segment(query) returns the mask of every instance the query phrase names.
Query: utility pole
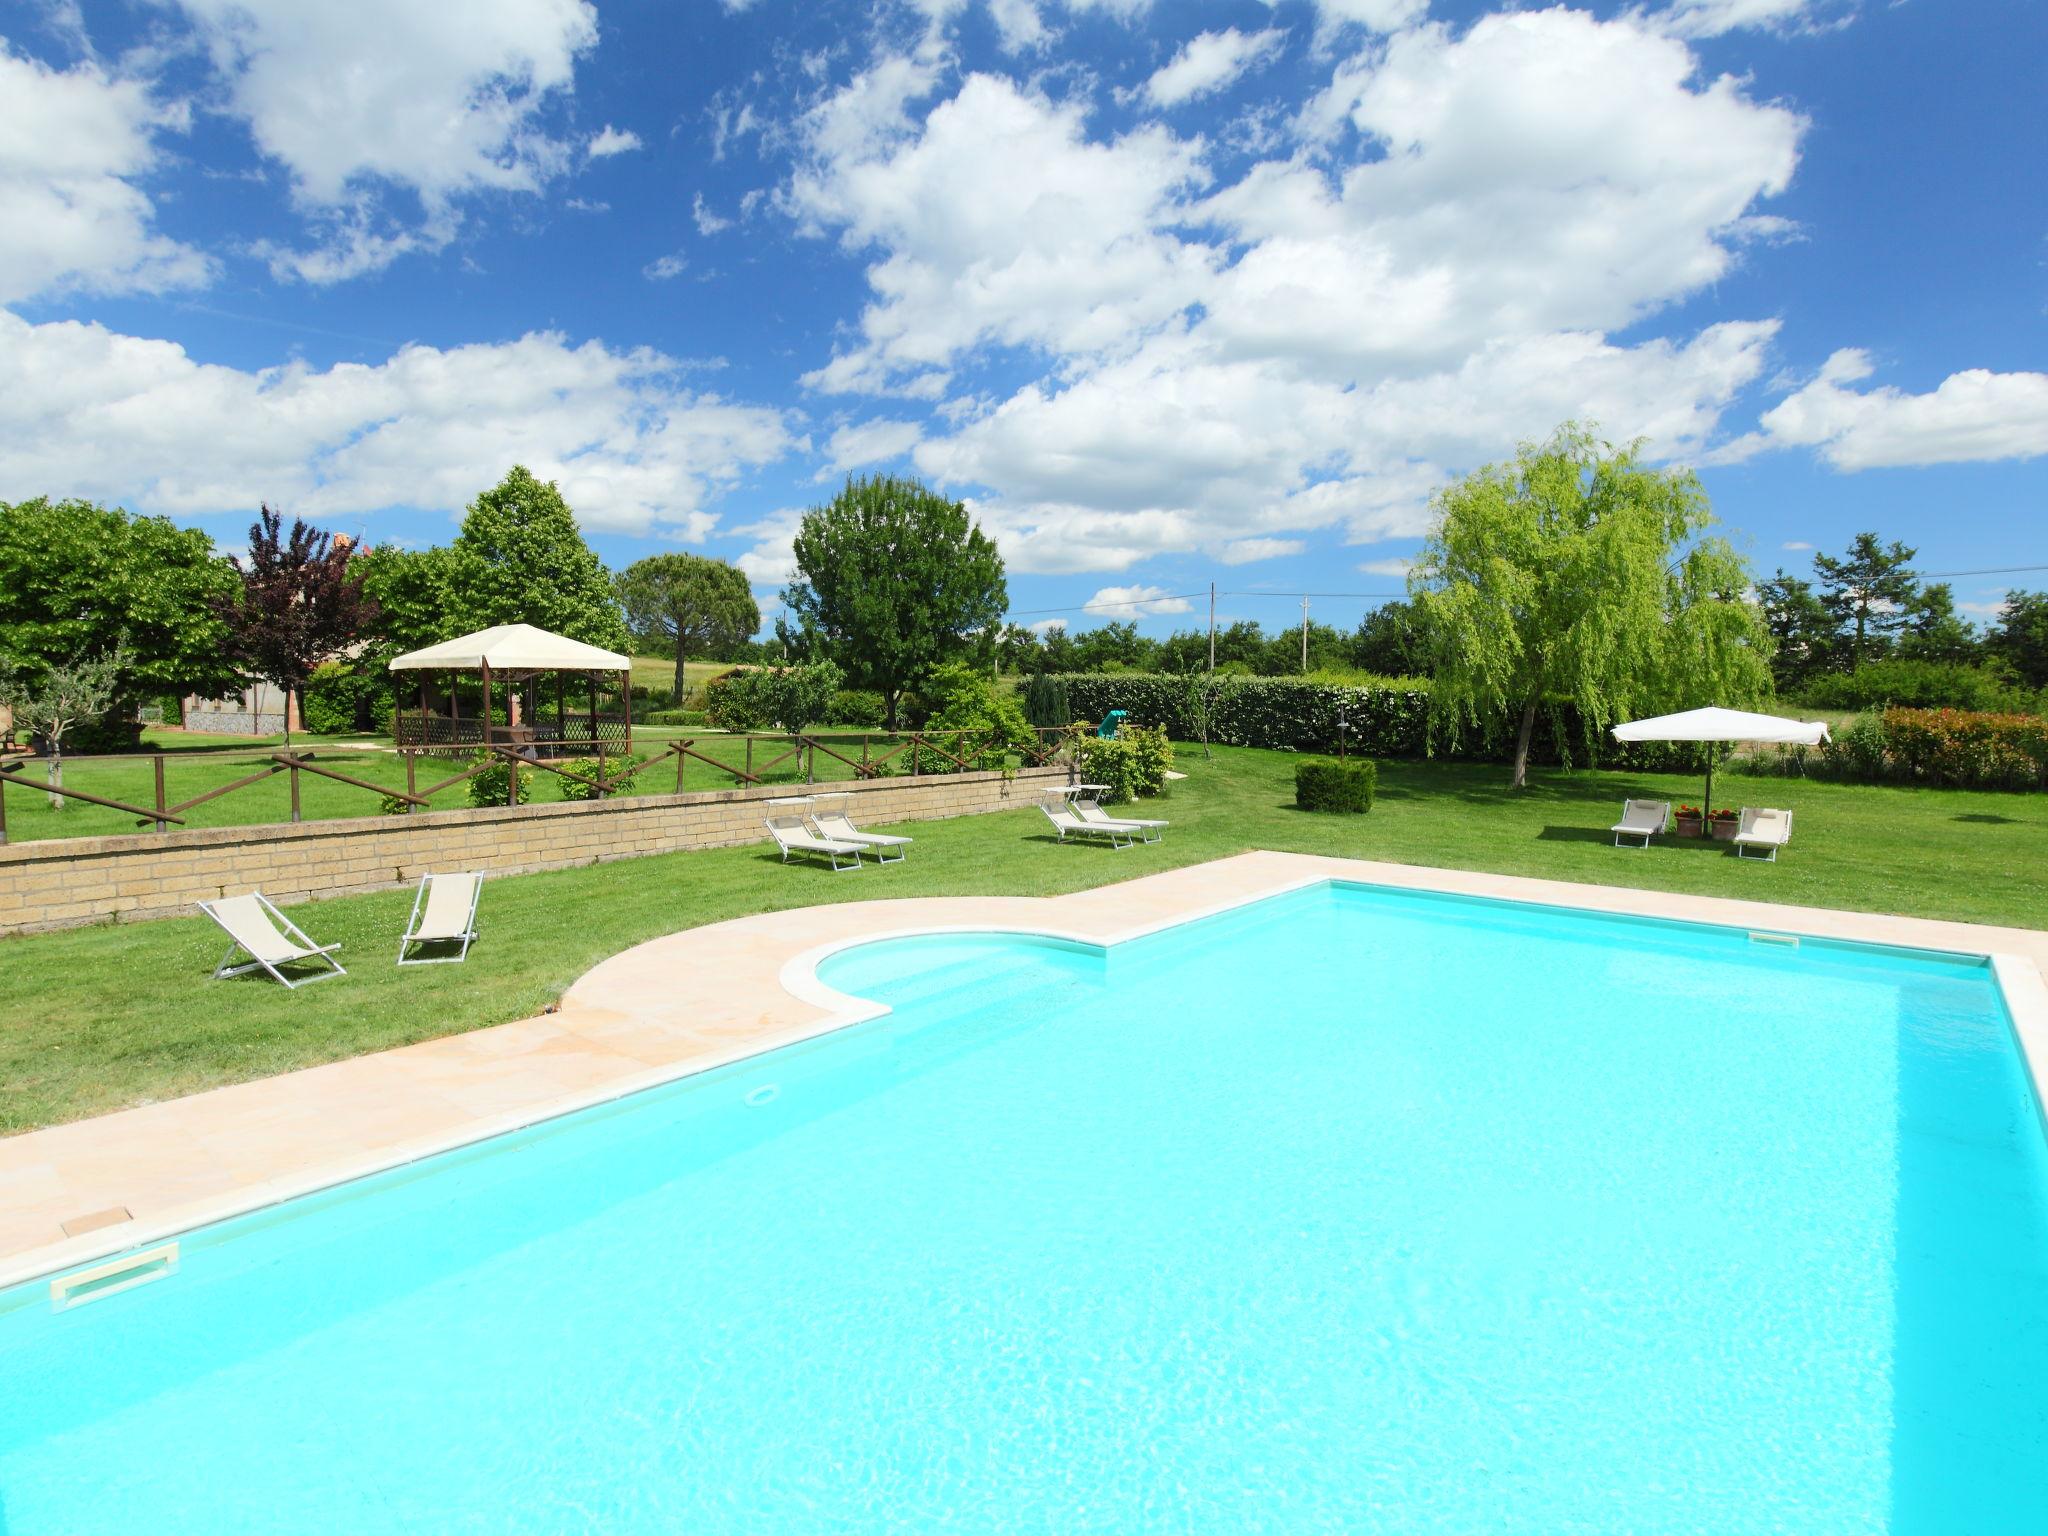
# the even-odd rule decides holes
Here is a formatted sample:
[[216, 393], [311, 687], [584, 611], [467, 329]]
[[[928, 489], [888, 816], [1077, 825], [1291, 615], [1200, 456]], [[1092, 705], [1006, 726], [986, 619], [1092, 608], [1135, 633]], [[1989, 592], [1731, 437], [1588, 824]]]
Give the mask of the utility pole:
[[1208, 673], [1213, 678], [1215, 663], [1215, 625], [1216, 585], [1212, 580], [1209, 591], [1209, 640]]
[[1301, 671], [1305, 675], [1308, 670], [1308, 632], [1310, 599], [1306, 595], [1301, 599], [1302, 617], [1301, 640]]

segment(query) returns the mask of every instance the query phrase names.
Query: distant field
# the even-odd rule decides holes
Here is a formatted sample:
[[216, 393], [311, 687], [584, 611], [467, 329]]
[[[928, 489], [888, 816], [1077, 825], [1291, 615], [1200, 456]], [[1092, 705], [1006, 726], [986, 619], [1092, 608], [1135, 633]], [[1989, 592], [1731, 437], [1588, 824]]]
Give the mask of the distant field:
[[[674, 661], [669, 659], [635, 656], [633, 660], [632, 679], [635, 686], [666, 691], [673, 683]], [[686, 689], [693, 689], [731, 668], [734, 663], [710, 661], [685, 661]]]

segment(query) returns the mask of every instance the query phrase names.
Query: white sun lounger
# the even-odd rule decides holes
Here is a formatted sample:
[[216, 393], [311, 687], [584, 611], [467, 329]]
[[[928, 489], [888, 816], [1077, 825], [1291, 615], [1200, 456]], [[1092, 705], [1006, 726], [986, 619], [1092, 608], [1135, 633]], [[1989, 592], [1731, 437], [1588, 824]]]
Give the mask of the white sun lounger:
[[[820, 836], [809, 829], [803, 815], [789, 814], [771, 816], [766, 819], [766, 826], [780, 849], [783, 862], [787, 863], [792, 852], [819, 853], [829, 857], [834, 872], [847, 872], [861, 868], [861, 844]], [[851, 858], [851, 863], [841, 864], [842, 858]]]
[[[476, 938], [476, 914], [480, 898], [481, 873], [441, 875], [423, 875], [398, 953], [398, 964], [460, 963], [465, 960], [469, 946]], [[455, 954], [432, 956], [416, 955], [408, 957], [407, 950], [415, 946], [453, 944], [461, 946]]]
[[[878, 863], [901, 862], [907, 857], [904, 851], [914, 840], [907, 836], [864, 832], [855, 827], [845, 810], [835, 809], [815, 813], [811, 818], [810, 825], [815, 834], [828, 841], [853, 844], [873, 852]], [[892, 858], [890, 849], [896, 850]]]
[[1095, 798], [1076, 798], [1073, 803], [1074, 812], [1083, 820], [1101, 826], [1113, 825], [1140, 832], [1144, 842], [1159, 842], [1161, 833], [1171, 824], [1165, 820], [1117, 816], [1108, 811]]
[[1059, 833], [1062, 843], [1071, 834], [1082, 837], [1108, 838], [1113, 848], [1129, 847], [1139, 840], [1139, 829], [1114, 821], [1095, 822], [1084, 819], [1068, 806], [1042, 802], [1039, 807]]
[[[232, 942], [212, 977], [216, 980], [261, 969], [288, 989], [346, 973], [332, 955], [341, 945], [319, 946], [259, 892], [199, 904], [201, 909], [228, 934]], [[279, 967], [318, 960], [332, 969], [292, 980]], [[247, 963], [230, 966], [238, 949], [251, 957]]]
[[1778, 849], [1788, 845], [1792, 830], [1792, 812], [1778, 809], [1746, 807], [1741, 810], [1739, 824], [1734, 840], [1738, 857], [1749, 857], [1752, 848], [1769, 850], [1761, 857], [1774, 863]]
[[1640, 847], [1647, 849], [1652, 836], [1662, 834], [1666, 829], [1670, 815], [1670, 802], [1629, 799], [1625, 803], [1623, 818], [1612, 827], [1615, 847], [1622, 846], [1622, 837], [1641, 837]]

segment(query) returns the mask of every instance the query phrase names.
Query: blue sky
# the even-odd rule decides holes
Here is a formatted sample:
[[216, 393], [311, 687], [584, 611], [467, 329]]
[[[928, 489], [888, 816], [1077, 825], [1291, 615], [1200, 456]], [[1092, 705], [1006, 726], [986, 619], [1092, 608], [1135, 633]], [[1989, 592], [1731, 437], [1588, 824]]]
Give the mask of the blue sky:
[[[559, 480], [609, 563], [681, 546], [739, 560], [766, 600], [781, 586], [794, 519], [852, 471], [910, 471], [968, 500], [1005, 546], [1014, 609], [1029, 620], [1139, 617], [1151, 631], [1202, 620], [1212, 580], [1225, 618], [1299, 619], [1293, 594], [1395, 592], [1436, 484], [1574, 416], [1700, 470], [1720, 514], [1765, 573], [1871, 528], [1918, 546], [1926, 571], [2048, 564], [2048, 99], [2037, 87], [2048, 13], [2036, 0], [1706, 0], [1546, 9], [1403, 0], [690, 0], [676, 2], [165, 0], [0, 4], [0, 499], [78, 493], [194, 523], [236, 546], [259, 499], [378, 542], [445, 542], [466, 500], [516, 460]], [[1958, 579], [1965, 611], [1987, 617], [2008, 579]], [[1348, 627], [1372, 599], [1324, 597], [1315, 615]]]

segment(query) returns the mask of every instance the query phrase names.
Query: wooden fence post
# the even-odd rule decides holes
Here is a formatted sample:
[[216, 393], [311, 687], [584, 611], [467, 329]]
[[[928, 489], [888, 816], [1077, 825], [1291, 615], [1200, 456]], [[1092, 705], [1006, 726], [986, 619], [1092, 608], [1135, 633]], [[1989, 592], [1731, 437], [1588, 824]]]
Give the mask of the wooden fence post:
[[297, 757], [292, 757], [289, 762], [290, 821], [295, 824], [301, 822], [300, 775]]
[[5, 809], [5, 783], [0, 781], [0, 846], [5, 846], [7, 842], [7, 835]]
[[[409, 797], [417, 795], [416, 770], [417, 754], [411, 750], [405, 750], [403, 754], [406, 768], [406, 790]], [[416, 814], [420, 808], [416, 799], [409, 799], [406, 809], [408, 814]]]
[[746, 746], [745, 751], [745, 773], [751, 779], [752, 775], [753, 755], [753, 738], [751, 734], [745, 737]]
[[513, 808], [518, 804], [519, 764], [515, 756], [507, 759], [508, 773], [507, 808]]
[[154, 803], [158, 816], [154, 830], [160, 835], [167, 833], [169, 823], [162, 818], [167, 806], [165, 780], [165, 760], [163, 754], [156, 754], [153, 759], [154, 781]]
[[684, 774], [687, 757], [686, 747], [681, 743], [671, 745], [676, 757], [676, 793], [680, 795], [684, 792]]

